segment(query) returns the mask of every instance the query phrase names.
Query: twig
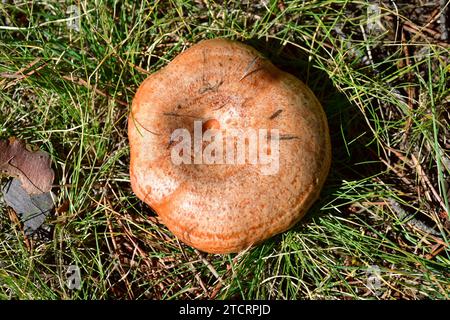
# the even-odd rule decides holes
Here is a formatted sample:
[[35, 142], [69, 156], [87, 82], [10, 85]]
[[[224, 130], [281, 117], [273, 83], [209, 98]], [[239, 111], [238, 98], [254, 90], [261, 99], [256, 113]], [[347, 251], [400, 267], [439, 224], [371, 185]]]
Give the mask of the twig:
[[396, 169], [389, 163], [381, 157], [378, 156], [379, 160], [387, 166], [389, 170], [390, 170], [396, 174], [406, 185], [411, 186], [412, 184], [407, 178]]
[[73, 83], [83, 86], [91, 90], [93, 90], [98, 94], [102, 96], [113, 100], [118, 104], [123, 106], [128, 107], [128, 103], [125, 102], [121, 100], [114, 98], [109, 94], [102, 91], [97, 88], [95, 88], [91, 85], [85, 80], [81, 78], [70, 76], [63, 76], [63, 79], [70, 81]]
[[151, 75], [152, 73], [148, 71], [137, 65], [136, 65], [129, 61], [125, 62], [121, 57], [119, 54], [114, 53], [114, 57], [118, 58], [119, 61], [125, 66], [127, 64], [135, 69], [139, 72], [147, 75]]
[[439, 32], [424, 26], [422, 27], [418, 26], [412, 22], [406, 21], [404, 23], [403, 21], [403, 26], [406, 27], [408, 31], [413, 31], [418, 34], [421, 34], [422, 32], [423, 31], [427, 33], [435, 39], [437, 39], [439, 35]]
[[425, 173], [419, 162], [413, 153], [411, 156], [413, 163], [413, 164], [416, 169], [419, 176], [419, 177], [423, 178], [424, 182], [428, 186], [435, 198], [441, 206], [444, 211], [448, 213], [448, 211], [442, 199], [439, 194], [433, 186], [430, 181], [428, 177]]
[[269, 120], [273, 120], [274, 119], [281, 114], [283, 110], [282, 109], [278, 109], [277, 111], [272, 114], [269, 118]]
[[15, 225], [17, 225], [23, 237], [25, 245], [29, 252], [31, 252], [32, 248], [32, 246], [29, 239], [25, 233], [25, 231], [23, 228], [19, 218], [17, 214], [13, 209], [9, 208], [7, 211], [11, 222]]
[[5, 26], [1, 26], [0, 24], [0, 30], [19, 31], [27, 31], [41, 28], [41, 27], [55, 23], [68, 22], [73, 20], [77, 20], [95, 10], [97, 10], [93, 8], [83, 13], [82, 14], [67, 18], [46, 21], [37, 25], [29, 27], [23, 27]]
[[165, 112], [161, 114], [165, 116], [181, 117], [194, 118], [192, 119], [202, 120], [202, 117], [187, 114], [183, 114], [172, 112]]
[[[125, 282], [128, 289], [127, 292], [129, 296], [130, 299], [133, 299], [134, 297], [133, 291], [131, 290], [131, 286], [128, 280], [128, 275], [130, 271], [126, 272], [125, 271], [124, 269], [121, 261], [117, 243], [115, 238], [113, 229], [109, 218], [107, 218], [107, 224], [109, 231], [111, 235], [111, 238], [116, 255], [117, 255], [118, 263], [117, 265], [120, 273], [121, 273], [121, 279], [118, 281], [123, 281]], [[107, 205], [105, 202], [105, 206]]]
[[200, 252], [196, 249], [194, 249], [194, 250], [200, 259], [207, 267], [210, 271], [216, 278], [219, 282], [223, 283], [223, 279], [222, 278], [208, 260], [206, 260]]
[[[420, 27], [409, 21], [404, 21], [402, 24], [403, 29], [415, 35], [411, 40], [411, 42], [415, 42], [417, 37], [421, 37], [427, 40], [432, 44], [436, 44], [440, 45], [444, 47], [450, 47], [450, 44], [443, 41], [440, 41], [436, 39], [438, 38], [439, 34], [440, 33], [432, 29], [425, 27]], [[394, 19], [390, 16], [388, 15], [384, 17], [389, 20], [390, 20]], [[425, 31], [428, 35], [428, 36], [422, 32], [423, 31]], [[430, 41], [430, 40], [430, 35], [432, 39], [432, 41]]]
[[[6, 86], [2, 89], [7, 89], [15, 85], [20, 81], [32, 75], [43, 68], [48, 64], [44, 63], [36, 68], [25, 73], [23, 72], [31, 68], [39, 62], [41, 61], [41, 58], [37, 58], [32, 62], [14, 73], [2, 73], [0, 74], [0, 78], [13, 79], [15, 79], [14, 80], [5, 85]], [[0, 84], [1, 85], [4, 81], [4, 79]]]
[[188, 265], [190, 269], [194, 274], [194, 276], [197, 281], [204, 292], [207, 298], [208, 297], [210, 296], [207, 289], [202, 280], [199, 274], [200, 273], [196, 271], [194, 266], [193, 263], [194, 262], [189, 262]]
[[252, 70], [251, 69], [255, 64], [257, 60], [261, 58], [257, 56], [248, 64], [248, 65], [244, 71], [243, 75], [242, 76], [239, 80], [240, 81], [242, 80], [246, 77], [252, 73], [253, 73], [261, 69], [257, 67], [256, 69]]
[[[414, 107], [414, 103], [416, 94], [416, 90], [413, 86], [409, 85], [407, 88], [408, 99], [407, 102], [408, 108], [410, 112], [410, 115], [407, 120], [405, 126], [404, 130], [405, 134], [403, 136], [403, 144], [407, 142], [406, 141], [409, 135], [409, 131], [411, 127], [412, 121], [412, 114]], [[406, 37], [404, 31], [402, 31], [402, 41], [403, 52], [405, 56], [407, 68], [411, 66], [411, 61], [409, 52], [408, 47], [406, 44]], [[412, 81], [414, 76], [411, 72], [408, 72], [407, 76], [407, 80], [410, 82]]]
[[428, 187], [431, 191], [433, 195], [444, 211], [448, 213], [448, 211], [442, 199], [439, 194], [433, 186], [424, 171], [416, 157], [412, 154], [411, 157], [411, 161], [403, 155], [398, 151], [394, 149], [387, 146], [386, 147], [386, 148], [404, 162], [411, 168], [416, 170], [421, 182], [422, 183], [424, 187]]
[[[136, 122], [141, 128], [150, 133], [157, 136], [161, 135], [160, 133], [154, 132], [150, 130], [145, 127], [138, 121], [136, 117], [134, 117], [133, 113], [130, 113], [130, 116], [134, 122]], [[137, 130], [140, 134], [139, 127], [135, 125]]]
[[279, 139], [280, 140], [287, 140], [300, 139], [300, 137], [295, 135], [289, 134], [280, 134]]
[[426, 255], [426, 258], [430, 260], [434, 258], [436, 256], [442, 251], [448, 247], [448, 245], [444, 243], [445, 244], [438, 243], [435, 247], [430, 254]]
[[[145, 253], [134, 240], [133, 237], [132, 233], [128, 230], [119, 218], [116, 218], [116, 220], [119, 225], [124, 231], [125, 235], [128, 239], [133, 245], [134, 247], [134, 251], [137, 251], [141, 256], [148, 268], [151, 269], [151, 265], [148, 259], [148, 257]], [[101, 203], [95, 200], [92, 200], [96, 203], [105, 207], [105, 209], [106, 209], [111, 212], [117, 216], [117, 214], [111, 207]]]

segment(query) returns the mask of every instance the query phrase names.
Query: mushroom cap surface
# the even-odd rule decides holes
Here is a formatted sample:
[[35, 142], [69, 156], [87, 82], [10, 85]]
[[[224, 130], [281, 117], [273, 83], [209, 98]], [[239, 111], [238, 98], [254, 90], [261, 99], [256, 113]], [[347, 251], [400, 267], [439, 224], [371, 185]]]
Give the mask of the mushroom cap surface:
[[[319, 102], [309, 88], [294, 76], [280, 70], [253, 48], [239, 42], [222, 39], [214, 39], [200, 42], [180, 54], [165, 67], [149, 76], [140, 86], [134, 98], [128, 122], [128, 131], [130, 146], [130, 177], [132, 189], [137, 196], [155, 210], [165, 225], [181, 240], [191, 246], [208, 253], [225, 253], [238, 252], [286, 230], [300, 220], [318, 197], [329, 170], [331, 159], [330, 140], [326, 116]], [[181, 128], [194, 136], [195, 121], [202, 124], [201, 132], [214, 129], [225, 137], [234, 130], [263, 132], [258, 141], [267, 140], [266, 155], [278, 154], [277, 162], [278, 168], [272, 163], [226, 162], [221, 164], [189, 163], [174, 164], [173, 150], [181, 140], [177, 142], [172, 141], [174, 131]], [[270, 149], [273, 137], [268, 134], [277, 130], [279, 134], [274, 143], [278, 151]], [[236, 137], [232, 145], [236, 156], [239, 141]], [[193, 149], [191, 157], [206, 147], [202, 144], [200, 149]], [[249, 149], [250, 140], [245, 144]]]

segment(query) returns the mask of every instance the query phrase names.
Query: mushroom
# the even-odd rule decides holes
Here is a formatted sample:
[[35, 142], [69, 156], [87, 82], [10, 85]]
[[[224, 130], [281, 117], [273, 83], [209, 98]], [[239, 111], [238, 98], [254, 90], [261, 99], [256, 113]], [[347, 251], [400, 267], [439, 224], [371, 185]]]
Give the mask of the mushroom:
[[226, 253], [237, 252], [259, 243], [290, 228], [300, 220], [318, 197], [329, 170], [331, 159], [330, 140], [326, 116], [320, 104], [310, 89], [296, 77], [280, 70], [253, 48], [239, 42], [222, 39], [201, 41], [179, 55], [165, 67], [149, 76], [140, 86], [133, 100], [128, 126], [130, 149], [130, 179], [133, 192], [154, 210], [171, 232], [188, 245], [209, 253]]

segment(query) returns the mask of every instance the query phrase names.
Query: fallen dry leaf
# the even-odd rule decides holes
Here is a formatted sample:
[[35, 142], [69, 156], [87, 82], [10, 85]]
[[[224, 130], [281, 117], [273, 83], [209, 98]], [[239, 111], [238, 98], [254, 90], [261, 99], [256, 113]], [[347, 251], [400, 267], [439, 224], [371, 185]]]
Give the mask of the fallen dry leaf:
[[40, 150], [33, 152], [26, 149], [24, 144], [20, 139], [11, 138], [6, 141], [0, 141], [0, 173], [2, 173], [13, 177], [17, 177], [21, 182], [24, 189], [29, 194], [37, 194], [50, 191], [51, 189], [54, 178], [54, 172], [51, 167], [51, 160], [48, 154]]
[[34, 195], [29, 195], [22, 186], [20, 180], [14, 178], [3, 187], [1, 191], [3, 192], [5, 203], [14, 210], [14, 211], [20, 218], [23, 223], [24, 231], [25, 235], [31, 235], [42, 226], [45, 220], [54, 208], [54, 204], [51, 192], [47, 192]]

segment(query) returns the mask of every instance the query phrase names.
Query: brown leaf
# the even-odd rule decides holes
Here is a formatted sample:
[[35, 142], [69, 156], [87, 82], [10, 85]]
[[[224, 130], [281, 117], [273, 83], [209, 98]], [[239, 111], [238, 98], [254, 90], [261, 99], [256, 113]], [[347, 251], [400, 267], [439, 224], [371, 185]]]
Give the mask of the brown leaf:
[[0, 173], [19, 178], [22, 184], [22, 187], [30, 194], [37, 194], [50, 191], [51, 189], [54, 178], [54, 172], [51, 167], [51, 160], [48, 154], [40, 150], [33, 152], [26, 149], [24, 144], [20, 139], [11, 138], [6, 141], [0, 141]]

